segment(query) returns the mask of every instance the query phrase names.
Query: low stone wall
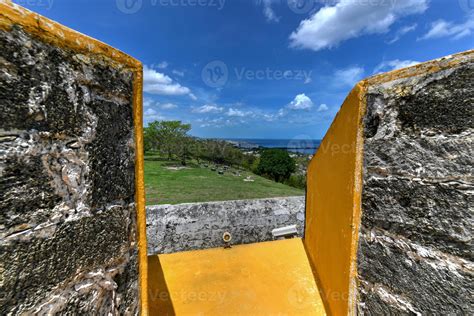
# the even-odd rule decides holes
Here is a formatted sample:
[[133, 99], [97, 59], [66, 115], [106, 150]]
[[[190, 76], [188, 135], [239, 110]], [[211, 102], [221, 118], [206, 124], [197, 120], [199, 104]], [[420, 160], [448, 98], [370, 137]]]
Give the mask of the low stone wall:
[[296, 224], [300, 237], [304, 231], [305, 210], [305, 197], [286, 197], [279, 198], [199, 203], [191, 203], [175, 205], [160, 205], [147, 207], [147, 230], [148, 254], [167, 253], [210, 248], [223, 246], [222, 236], [225, 231], [232, 233], [232, 244], [245, 244], [273, 240], [271, 231], [275, 228]]

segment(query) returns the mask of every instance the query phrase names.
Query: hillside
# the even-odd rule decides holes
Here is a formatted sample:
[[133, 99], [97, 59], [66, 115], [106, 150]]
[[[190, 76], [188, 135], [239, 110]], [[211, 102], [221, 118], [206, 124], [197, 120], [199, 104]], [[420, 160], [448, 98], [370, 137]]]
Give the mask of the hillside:
[[[304, 190], [297, 189], [292, 187], [263, 178], [247, 171], [239, 171], [232, 168], [225, 171], [223, 175], [211, 170], [211, 166], [205, 167], [196, 163], [192, 163], [185, 167], [179, 167], [179, 162], [153, 160], [151, 157], [145, 157], [145, 175], [146, 197], [147, 205], [162, 204], [174, 204], [196, 202], [216, 201], [246, 199], [292, 196], [304, 195]], [[252, 181], [244, 181], [248, 176]]]

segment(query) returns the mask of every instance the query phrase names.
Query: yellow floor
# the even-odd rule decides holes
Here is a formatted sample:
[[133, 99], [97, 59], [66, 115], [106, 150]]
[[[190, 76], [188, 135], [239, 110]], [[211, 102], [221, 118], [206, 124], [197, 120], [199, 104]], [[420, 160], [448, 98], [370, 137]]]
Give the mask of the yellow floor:
[[325, 309], [312, 274], [311, 269], [301, 238], [290, 239], [246, 245], [234, 246], [230, 249], [218, 248], [205, 250], [184, 252], [149, 257], [149, 285], [150, 315], [255, 315], [325, 315]]

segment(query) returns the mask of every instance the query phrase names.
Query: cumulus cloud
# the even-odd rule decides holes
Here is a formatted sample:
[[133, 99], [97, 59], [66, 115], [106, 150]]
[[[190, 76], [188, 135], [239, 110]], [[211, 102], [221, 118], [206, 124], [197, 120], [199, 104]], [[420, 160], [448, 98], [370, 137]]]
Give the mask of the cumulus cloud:
[[293, 101], [292, 101], [288, 104], [287, 108], [293, 110], [309, 110], [313, 105], [313, 103], [311, 99], [303, 93], [296, 96]]
[[215, 105], [207, 104], [200, 107], [194, 108], [192, 110], [193, 113], [198, 113], [202, 114], [207, 113], [221, 113], [224, 109], [223, 107], [219, 107]]
[[379, 73], [408, 67], [421, 63], [417, 61], [408, 60], [404, 60], [394, 59], [396, 60], [384, 61], [382, 62], [375, 68], [374, 73]]
[[145, 65], [143, 70], [144, 80], [144, 84], [143, 91], [151, 94], [164, 95], [189, 95], [193, 99], [197, 98], [192, 94], [190, 89], [179, 84], [175, 82], [168, 76], [153, 69], [148, 67]]
[[290, 35], [290, 47], [309, 49], [316, 51], [337, 46], [340, 43], [349, 39], [358, 37], [365, 34], [379, 34], [388, 32], [393, 23], [403, 16], [419, 13], [423, 13], [428, 7], [428, 0], [398, 0], [394, 1], [380, 0], [369, 1], [351, 0], [341, 0], [333, 6], [325, 6], [315, 13], [308, 19], [302, 21], [296, 31]]
[[410, 32], [415, 31], [417, 27], [417, 24], [415, 24], [411, 25], [405, 26], [401, 28], [396, 32], [394, 37], [390, 40], [389, 39], [388, 44], [392, 44], [396, 42], [402, 37], [406, 34]]
[[357, 66], [353, 66], [348, 68], [337, 70], [334, 75], [333, 79], [336, 86], [346, 87], [347, 86], [352, 86], [354, 85], [358, 82], [363, 79], [365, 73], [364, 68]]
[[457, 24], [450, 22], [441, 19], [434, 22], [430, 25], [430, 30], [424, 35], [419, 39], [422, 40], [433, 39], [440, 38], [449, 37], [456, 40], [464, 37], [469, 36], [473, 33], [474, 29], [474, 15], [471, 15], [465, 23]]
[[318, 109], [317, 111], [319, 112], [323, 112], [328, 110], [328, 106], [325, 104], [321, 104]]

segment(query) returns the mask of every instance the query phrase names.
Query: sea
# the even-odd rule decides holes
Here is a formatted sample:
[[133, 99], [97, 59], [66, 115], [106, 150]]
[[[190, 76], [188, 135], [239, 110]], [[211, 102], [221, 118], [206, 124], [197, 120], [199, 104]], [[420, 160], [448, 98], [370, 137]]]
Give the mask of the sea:
[[242, 149], [270, 148], [275, 148], [284, 149], [290, 152], [305, 154], [311, 155], [315, 153], [321, 143], [321, 140], [315, 139], [226, 139]]

